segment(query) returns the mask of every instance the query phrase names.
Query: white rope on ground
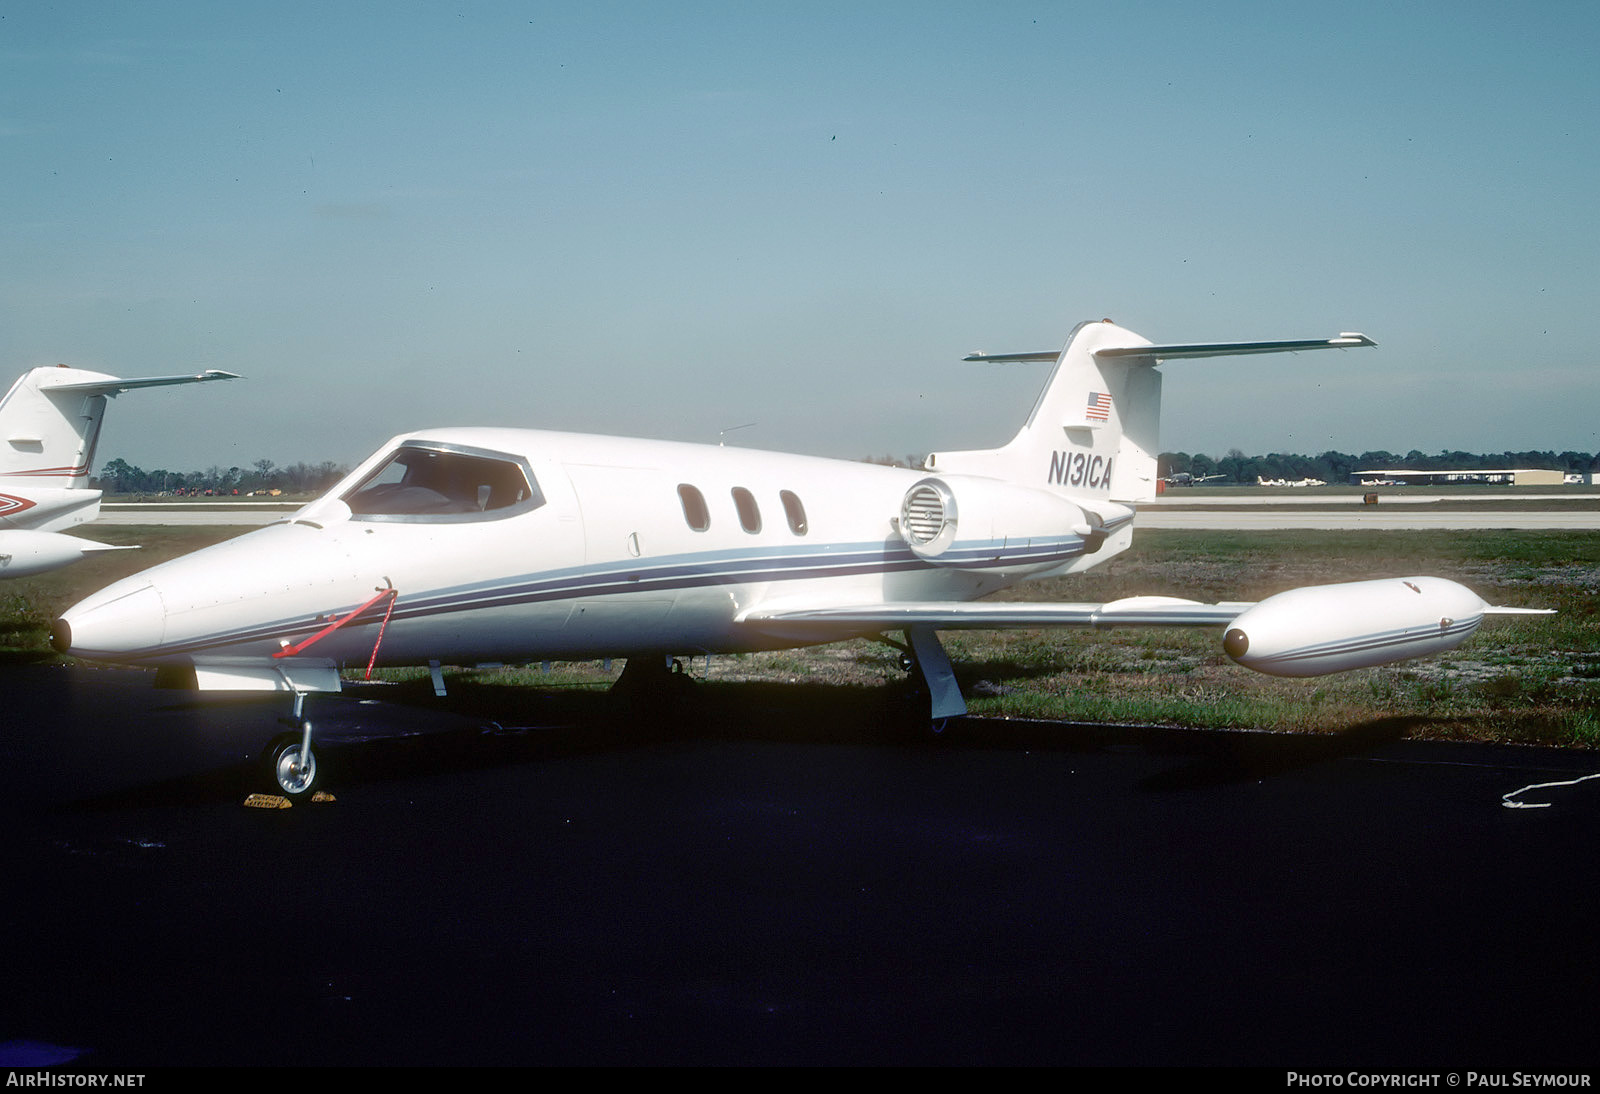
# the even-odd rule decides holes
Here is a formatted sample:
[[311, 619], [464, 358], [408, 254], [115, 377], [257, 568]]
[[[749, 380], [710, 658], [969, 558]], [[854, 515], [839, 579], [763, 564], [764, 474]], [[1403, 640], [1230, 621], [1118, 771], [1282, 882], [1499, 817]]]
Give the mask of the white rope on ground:
[[1549, 802], [1535, 803], [1529, 803], [1511, 800], [1519, 795], [1533, 790], [1574, 786], [1580, 783], [1593, 779], [1600, 778], [1600, 773], [1595, 773], [1572, 780], [1533, 784], [1503, 795], [1502, 805], [1508, 808], [1525, 809], [1546, 808], [1553, 804]]

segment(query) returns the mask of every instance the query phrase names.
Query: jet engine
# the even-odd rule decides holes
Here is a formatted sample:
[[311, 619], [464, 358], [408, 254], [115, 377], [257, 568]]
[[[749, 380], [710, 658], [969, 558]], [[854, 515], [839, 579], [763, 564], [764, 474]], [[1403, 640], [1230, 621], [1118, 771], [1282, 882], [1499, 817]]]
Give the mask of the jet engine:
[[898, 529], [906, 543], [919, 557], [931, 560], [943, 554], [954, 542], [958, 524], [958, 507], [953, 490], [941, 479], [927, 478], [915, 484], [906, 494], [901, 507]]
[[1472, 591], [1448, 579], [1418, 576], [1298, 588], [1267, 598], [1238, 615], [1224, 633], [1223, 649], [1234, 662], [1264, 674], [1289, 677], [1309, 677], [1430, 655], [1456, 648], [1478, 628], [1489, 606]]
[[[895, 527], [905, 544], [919, 558], [936, 565], [999, 566], [1023, 572], [1043, 571], [1067, 559], [1095, 552], [1106, 536], [1107, 518], [1054, 493], [990, 479], [955, 476], [921, 478], [906, 492]], [[1107, 508], [1120, 511], [1114, 517], [1120, 521], [1123, 508], [1107, 503]]]

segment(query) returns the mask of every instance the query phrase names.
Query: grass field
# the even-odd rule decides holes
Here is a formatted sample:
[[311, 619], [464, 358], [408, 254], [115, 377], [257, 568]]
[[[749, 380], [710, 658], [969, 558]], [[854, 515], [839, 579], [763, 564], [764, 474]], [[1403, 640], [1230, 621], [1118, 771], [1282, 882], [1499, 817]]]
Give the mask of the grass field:
[[[1154, 629], [963, 632], [943, 636], [975, 715], [1334, 733], [1395, 716], [1414, 719], [1410, 735], [1600, 748], [1600, 538], [1585, 532], [1187, 532], [1154, 530], [1140, 533], [1132, 550], [1084, 576], [1023, 585], [1002, 595], [1007, 599], [1102, 601], [1138, 594], [1164, 594], [1203, 600], [1255, 600], [1293, 586], [1420, 573], [1455, 578], [1495, 604], [1555, 608], [1555, 616], [1491, 618], [1465, 646], [1444, 657], [1308, 680], [1282, 680], [1254, 674], [1226, 660], [1217, 630]], [[48, 622], [64, 607], [122, 575], [235, 534], [238, 528], [95, 528], [104, 542], [144, 544], [143, 550], [106, 554], [50, 574], [0, 583], [0, 647], [8, 658], [48, 658]], [[898, 688], [905, 680], [896, 648], [861, 640], [821, 648], [693, 660], [689, 670], [712, 688], [750, 682], [799, 683], [832, 689]], [[615, 678], [596, 664], [525, 669], [457, 670], [456, 680], [487, 688], [605, 687]]]

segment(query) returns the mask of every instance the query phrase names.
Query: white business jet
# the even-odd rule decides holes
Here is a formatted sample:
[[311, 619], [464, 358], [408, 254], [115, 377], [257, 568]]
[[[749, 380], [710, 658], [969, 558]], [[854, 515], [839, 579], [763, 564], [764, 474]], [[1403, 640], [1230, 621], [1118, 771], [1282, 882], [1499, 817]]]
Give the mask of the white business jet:
[[126, 379], [64, 366], [34, 368], [18, 379], [0, 403], [0, 546], [0, 578], [28, 576], [70, 564], [93, 552], [125, 549], [64, 534], [61, 530], [97, 518], [102, 494], [88, 486], [88, 478], [108, 399], [131, 389], [237, 378], [235, 374], [215, 370], [189, 375]]
[[937, 631], [1066, 625], [1200, 625], [1226, 628], [1223, 649], [1239, 664], [1270, 674], [1313, 675], [1435, 653], [1460, 644], [1492, 609], [1463, 586], [1426, 576], [1292, 590], [1251, 606], [1143, 596], [1104, 604], [998, 602], [981, 598], [1023, 580], [1084, 572], [1130, 547], [1136, 504], [1155, 495], [1161, 359], [1374, 346], [1360, 333], [1313, 341], [1157, 345], [1106, 320], [1077, 325], [1060, 353], [975, 355], [968, 360], [1054, 362], [1053, 372], [1024, 426], [1004, 448], [934, 454], [918, 470], [704, 445], [516, 429], [452, 428], [401, 434], [323, 497], [280, 522], [121, 580], [66, 611], [52, 629], [55, 648], [78, 656], [187, 674], [200, 689], [291, 691], [297, 728], [269, 745], [268, 766], [284, 794], [309, 793], [317, 773], [304, 697], [340, 689], [341, 669], [379, 664], [431, 665], [477, 662], [628, 658], [620, 683], [667, 678], [671, 656], [752, 651], [900, 632], [928, 690], [935, 725], [966, 710]]

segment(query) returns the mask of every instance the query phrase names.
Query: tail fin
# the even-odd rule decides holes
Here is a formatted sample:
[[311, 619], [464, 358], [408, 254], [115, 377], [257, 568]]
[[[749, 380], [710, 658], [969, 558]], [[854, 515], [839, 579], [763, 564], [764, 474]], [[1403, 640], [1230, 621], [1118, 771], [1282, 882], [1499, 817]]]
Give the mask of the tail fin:
[[1376, 345], [1364, 335], [1348, 333], [1326, 340], [1159, 345], [1105, 320], [1077, 324], [1060, 353], [971, 354], [966, 360], [1004, 362], [1055, 361], [1055, 368], [1024, 425], [1008, 445], [994, 450], [937, 454], [927, 458], [928, 469], [991, 476], [1082, 497], [1101, 497], [1113, 502], [1134, 503], [1152, 500], [1156, 494], [1161, 378], [1156, 366], [1160, 360]]
[[108, 398], [130, 389], [236, 378], [235, 374], [214, 370], [192, 375], [124, 379], [86, 370], [60, 366], [35, 368], [18, 379], [0, 403], [0, 486], [19, 488], [44, 486], [73, 489], [85, 489]]

